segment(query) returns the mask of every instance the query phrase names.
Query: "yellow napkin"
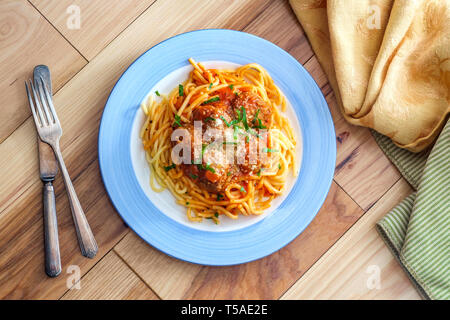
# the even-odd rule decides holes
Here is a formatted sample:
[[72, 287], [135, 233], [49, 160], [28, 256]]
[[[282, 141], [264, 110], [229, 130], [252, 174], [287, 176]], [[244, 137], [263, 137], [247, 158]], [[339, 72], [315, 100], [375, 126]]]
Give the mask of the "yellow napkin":
[[445, 123], [445, 119], [450, 111], [450, 0], [289, 0], [302, 25], [334, 91], [344, 117], [351, 123], [371, 128], [391, 138], [393, 142], [399, 146], [415, 152], [420, 151], [431, 145]]

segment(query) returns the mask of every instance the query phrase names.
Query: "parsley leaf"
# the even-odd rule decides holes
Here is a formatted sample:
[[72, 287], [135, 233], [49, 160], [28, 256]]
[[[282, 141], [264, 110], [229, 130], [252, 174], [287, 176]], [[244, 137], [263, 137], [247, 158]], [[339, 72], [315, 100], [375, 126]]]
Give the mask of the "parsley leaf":
[[266, 147], [262, 149], [262, 152], [272, 153], [275, 152], [279, 152], [279, 150], [275, 149], [271, 149]]
[[183, 85], [179, 84], [179, 88], [178, 89], [179, 95], [180, 97], [184, 95], [184, 89]]
[[172, 169], [176, 168], [176, 166], [177, 165], [174, 164], [164, 167], [165, 171], [167, 172]]
[[207, 100], [202, 103], [203, 105], [218, 101], [221, 99], [218, 97], [214, 97], [212, 98]]
[[179, 125], [177, 126], [182, 127], [181, 121], [180, 123], [181, 117], [179, 115], [175, 114], [175, 120], [173, 126], [175, 125]]
[[211, 167], [209, 163], [208, 163], [205, 168], [207, 170], [213, 173], [215, 173], [216, 172], [214, 168]]
[[219, 117], [223, 120], [221, 121], [225, 121], [224, 122], [228, 128], [229, 127], [232, 125], [232, 124], [227, 121], [223, 116], [221, 116]]
[[247, 122], [246, 109], [242, 106], [241, 105], [242, 119], [242, 120], [245, 130], [248, 131], [249, 127]]

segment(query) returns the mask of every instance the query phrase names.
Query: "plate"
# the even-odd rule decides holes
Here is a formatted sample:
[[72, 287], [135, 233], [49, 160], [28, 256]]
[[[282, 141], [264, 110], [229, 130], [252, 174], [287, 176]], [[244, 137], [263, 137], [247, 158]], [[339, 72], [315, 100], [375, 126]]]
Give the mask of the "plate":
[[[113, 204], [125, 222], [146, 242], [169, 255], [189, 262], [206, 265], [230, 265], [243, 263], [264, 257], [280, 249], [301, 233], [312, 220], [322, 205], [330, 187], [334, 171], [336, 152], [334, 127], [325, 99], [314, 81], [304, 68], [290, 55], [275, 45], [259, 37], [238, 31], [212, 29], [195, 31], [181, 34], [164, 41], [150, 49], [131, 64], [118, 81], [110, 94], [103, 113], [99, 134], [99, 164], [104, 184]], [[237, 221], [222, 217], [220, 225], [216, 225], [207, 220], [202, 223], [194, 223], [187, 220], [184, 208], [176, 204], [171, 192], [154, 193], [149, 186], [149, 170], [139, 136], [139, 130], [144, 118], [139, 105], [156, 90], [165, 94], [186, 79], [191, 68], [188, 60], [190, 56], [210, 67], [234, 67], [250, 63], [258, 63], [267, 70], [286, 97], [288, 104], [286, 113], [297, 136], [297, 155], [301, 165], [298, 177], [289, 179], [284, 195], [272, 201], [272, 208], [262, 216], [240, 217]]]
[[[285, 192], [271, 202], [271, 207], [264, 212], [264, 214], [257, 216], [241, 216], [236, 220], [231, 219], [224, 216], [221, 219], [220, 225], [216, 225], [211, 221], [206, 220], [204, 223], [194, 223], [188, 220], [186, 213], [186, 208], [175, 203], [172, 193], [168, 190], [158, 193], [152, 190], [149, 183], [150, 177], [150, 171], [145, 152], [139, 134], [146, 118], [143, 111], [139, 109], [136, 114], [132, 127], [130, 146], [131, 157], [134, 171], [142, 189], [153, 204], [162, 212], [179, 223], [195, 229], [216, 232], [230, 231], [240, 229], [256, 223], [275, 211], [286, 198], [295, 184], [297, 178], [291, 175], [287, 178], [285, 186]], [[160, 94], [168, 94], [181, 83], [187, 79], [193, 67], [190, 64], [173, 71], [158, 82], [141, 102], [145, 103], [150, 95], [155, 99], [160, 99], [155, 94], [156, 89]], [[301, 162], [302, 154], [302, 145], [301, 130], [295, 114], [295, 110], [292, 106], [288, 100], [285, 114], [290, 120], [297, 141], [296, 150], [297, 162]], [[225, 61], [201, 61], [206, 68], [227, 69], [235, 69], [241, 65]], [[301, 163], [297, 166], [300, 167]]]

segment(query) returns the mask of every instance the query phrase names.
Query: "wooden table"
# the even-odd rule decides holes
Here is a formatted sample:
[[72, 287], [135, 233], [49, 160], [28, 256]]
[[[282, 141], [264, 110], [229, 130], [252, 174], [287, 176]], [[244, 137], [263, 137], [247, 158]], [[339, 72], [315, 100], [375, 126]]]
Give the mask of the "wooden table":
[[[418, 295], [374, 229], [375, 222], [412, 190], [378, 147], [367, 129], [350, 125], [345, 122], [336, 106], [335, 97], [300, 25], [286, 1], [252, 0], [195, 1], [177, 0], [3, 0], [0, 4], [0, 45], [1, 87], [0, 152], [0, 298], [7, 299], [276, 299], [419, 299]], [[100, 117], [111, 89], [121, 74], [140, 54], [164, 39], [183, 32], [203, 28], [225, 28], [245, 31], [267, 39], [289, 52], [311, 73], [325, 96], [332, 114], [336, 130], [337, 160], [334, 180], [325, 203], [309, 227], [289, 245], [264, 259], [242, 265], [227, 267], [209, 267], [191, 264], [171, 258], [146, 244], [125, 225], [111, 204], [101, 180], [97, 156], [97, 140]], [[63, 272], [58, 278], [48, 279], [44, 272], [43, 231], [41, 193], [42, 186], [38, 174], [36, 134], [25, 95], [24, 80], [30, 77], [34, 66], [45, 63], [52, 71], [55, 103], [64, 132], [61, 142], [62, 152], [80, 199], [99, 245], [99, 254], [92, 260], [81, 257], [66, 195], [60, 175], [55, 183]], [[80, 9], [81, 27], [76, 29], [76, 12]], [[380, 275], [379, 285], [373, 285], [373, 278]]]

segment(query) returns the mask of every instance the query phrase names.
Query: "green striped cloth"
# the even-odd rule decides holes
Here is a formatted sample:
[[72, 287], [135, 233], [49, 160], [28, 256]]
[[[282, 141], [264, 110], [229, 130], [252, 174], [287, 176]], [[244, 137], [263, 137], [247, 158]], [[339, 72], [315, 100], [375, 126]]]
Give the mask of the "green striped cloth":
[[428, 299], [450, 299], [450, 140], [450, 121], [448, 121], [431, 152], [413, 153], [395, 146], [388, 138], [373, 131], [375, 139], [385, 153], [397, 167], [405, 178], [416, 191], [406, 198], [383, 218], [377, 224], [377, 229], [421, 295]]

